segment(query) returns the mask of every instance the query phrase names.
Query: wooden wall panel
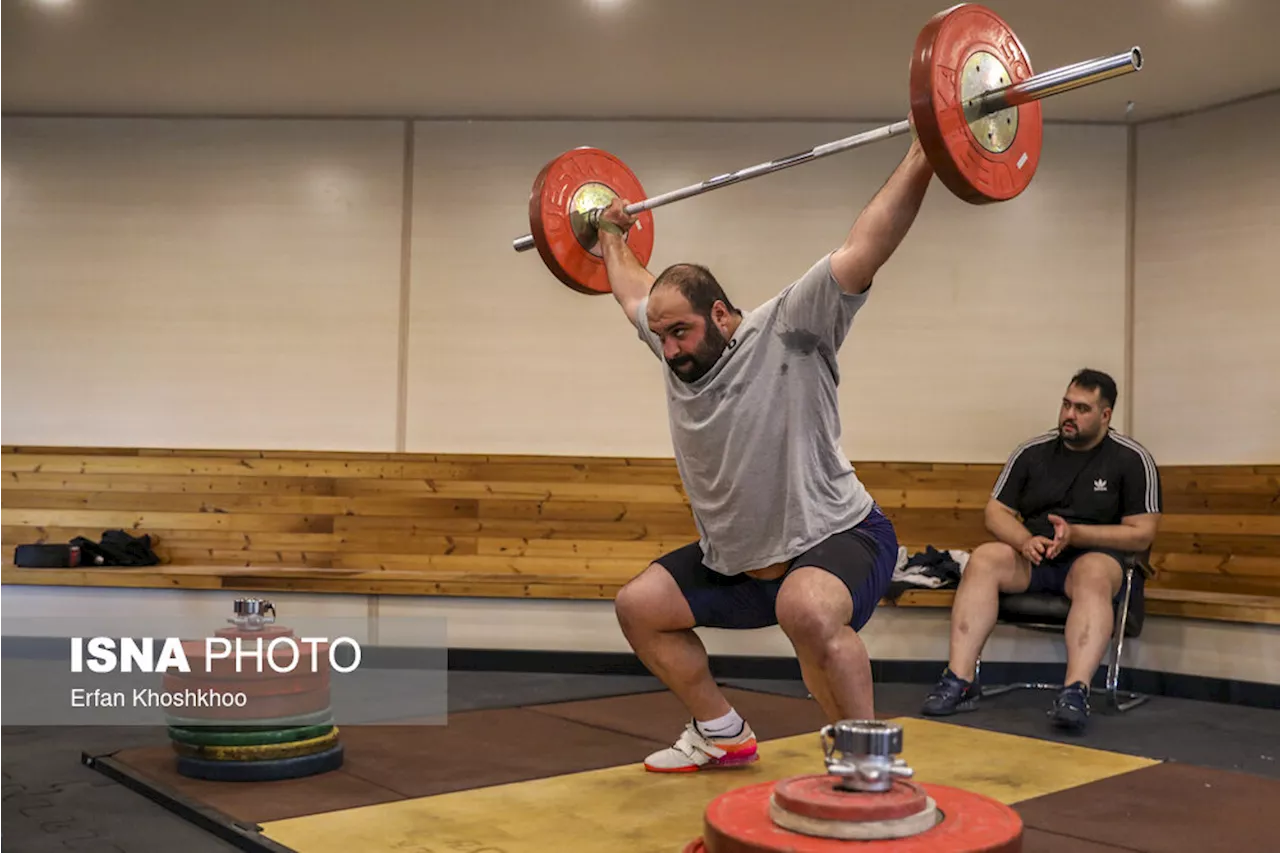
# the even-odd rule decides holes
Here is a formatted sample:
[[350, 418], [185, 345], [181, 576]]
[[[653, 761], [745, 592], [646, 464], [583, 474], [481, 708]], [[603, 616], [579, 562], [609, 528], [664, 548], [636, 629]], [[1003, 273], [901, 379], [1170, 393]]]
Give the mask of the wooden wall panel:
[[[217, 451], [9, 448], [0, 457], [5, 487], [1, 493], [5, 566], [12, 566], [13, 546], [30, 542], [65, 542], [78, 535], [97, 540], [110, 527], [157, 536], [164, 571], [190, 580], [205, 569], [257, 571], [294, 589], [324, 589], [327, 582], [412, 585], [424, 594], [557, 595], [607, 597], [656, 557], [698, 536], [673, 461], [653, 459]], [[1167, 512], [1152, 554], [1159, 573], [1150, 588], [1211, 594], [1280, 595], [1280, 467], [1274, 466], [1162, 467]], [[999, 465], [856, 462], [858, 473], [895, 524], [901, 544], [913, 553], [929, 546], [970, 550], [987, 539], [982, 513]], [[328, 574], [301, 576], [294, 569], [326, 570]]]

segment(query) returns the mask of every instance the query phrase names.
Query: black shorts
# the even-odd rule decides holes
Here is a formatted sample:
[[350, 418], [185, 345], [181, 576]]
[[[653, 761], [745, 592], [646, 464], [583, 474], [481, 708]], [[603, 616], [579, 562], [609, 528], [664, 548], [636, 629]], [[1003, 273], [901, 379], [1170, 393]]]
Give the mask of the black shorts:
[[692, 543], [667, 554], [654, 561], [665, 567], [676, 581], [689, 605], [698, 627], [750, 629], [777, 625], [776, 599], [783, 582], [793, 568], [807, 566], [822, 568], [839, 578], [849, 591], [853, 602], [852, 628], [859, 630], [866, 624], [889, 586], [897, 559], [899, 545], [892, 523], [876, 506], [863, 522], [850, 529], [837, 533], [787, 563], [787, 571], [777, 579], [761, 580], [746, 574], [727, 576], [712, 570], [703, 564], [703, 553], [698, 543]]
[[[1030, 583], [1026, 592], [1065, 595], [1065, 585], [1068, 572], [1075, 561], [1087, 553], [1101, 553], [1110, 556], [1117, 561], [1122, 571], [1132, 564], [1134, 557], [1132, 553], [1103, 548], [1088, 548], [1084, 549], [1069, 547], [1052, 560], [1042, 560], [1040, 564], [1031, 567]], [[1135, 573], [1135, 577], [1139, 577], [1141, 573]], [[1122, 593], [1118, 592], [1117, 597]]]

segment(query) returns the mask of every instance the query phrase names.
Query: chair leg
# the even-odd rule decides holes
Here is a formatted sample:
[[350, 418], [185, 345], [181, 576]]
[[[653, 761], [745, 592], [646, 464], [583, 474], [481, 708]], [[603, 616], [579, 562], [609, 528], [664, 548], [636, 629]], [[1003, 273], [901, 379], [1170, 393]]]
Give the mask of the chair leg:
[[1107, 699], [1111, 706], [1122, 713], [1149, 700], [1149, 696], [1132, 691], [1117, 689], [1122, 665], [1122, 656], [1126, 625], [1133, 580], [1134, 567], [1129, 567], [1126, 572], [1123, 600], [1119, 609], [1119, 622], [1114, 631], [1106, 682]]

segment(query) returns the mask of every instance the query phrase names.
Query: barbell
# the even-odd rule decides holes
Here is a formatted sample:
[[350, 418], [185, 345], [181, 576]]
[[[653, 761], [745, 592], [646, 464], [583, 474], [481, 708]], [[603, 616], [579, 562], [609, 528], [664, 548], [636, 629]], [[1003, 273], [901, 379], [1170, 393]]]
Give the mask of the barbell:
[[517, 253], [536, 248], [549, 270], [564, 284], [587, 295], [611, 292], [597, 235], [595, 214], [616, 198], [640, 199], [623, 208], [637, 220], [624, 239], [642, 265], [648, 263], [654, 246], [653, 208], [914, 131], [937, 177], [959, 198], [974, 205], [1001, 202], [1016, 197], [1030, 184], [1039, 164], [1044, 129], [1039, 100], [1140, 70], [1144, 61], [1139, 48], [1034, 74], [1025, 48], [1010, 27], [994, 11], [975, 3], [962, 3], [935, 14], [918, 34], [909, 68], [910, 118], [647, 198], [638, 177], [619, 158], [599, 148], [579, 146], [548, 161], [535, 178], [529, 199], [530, 232], [512, 242]]

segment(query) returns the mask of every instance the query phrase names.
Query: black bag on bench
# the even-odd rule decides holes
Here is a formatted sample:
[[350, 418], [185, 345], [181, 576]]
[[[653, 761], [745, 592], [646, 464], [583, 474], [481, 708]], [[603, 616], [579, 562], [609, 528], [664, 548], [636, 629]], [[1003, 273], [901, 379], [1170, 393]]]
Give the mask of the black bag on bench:
[[76, 537], [67, 544], [40, 544], [18, 545], [15, 550], [15, 566], [29, 568], [72, 568], [80, 566], [143, 566], [156, 565], [161, 562], [151, 547], [151, 536], [135, 537], [121, 530], [104, 531], [101, 541], [96, 543], [86, 537]]
[[82, 555], [80, 549], [67, 544], [26, 544], [16, 546], [14, 560], [15, 566], [25, 568], [61, 568], [76, 567], [81, 564]]

